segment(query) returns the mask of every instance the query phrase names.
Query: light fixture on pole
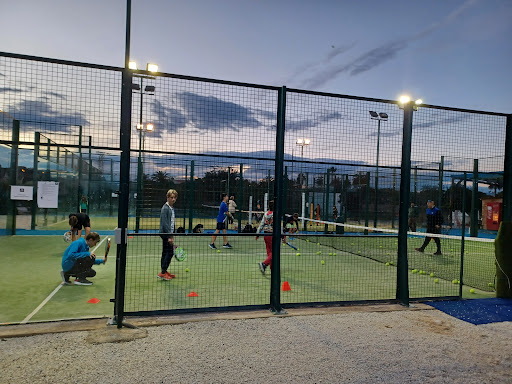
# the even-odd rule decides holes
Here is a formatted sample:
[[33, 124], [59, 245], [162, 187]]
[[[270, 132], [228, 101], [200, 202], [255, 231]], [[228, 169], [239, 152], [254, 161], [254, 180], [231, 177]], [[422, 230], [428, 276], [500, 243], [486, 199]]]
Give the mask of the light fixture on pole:
[[[141, 75], [137, 74], [132, 76], [136, 78], [140, 78], [140, 84], [136, 83], [132, 83], [132, 92], [140, 92], [140, 105], [139, 122], [137, 125], [137, 129], [139, 132], [139, 152], [138, 157], [137, 180], [136, 217], [135, 228], [135, 232], [138, 233], [140, 225], [140, 217], [142, 209], [142, 182], [143, 172], [142, 153], [144, 133], [147, 132], [152, 132], [154, 129], [154, 125], [149, 123], [149, 124], [144, 125], [143, 120], [143, 95], [154, 95], [156, 87], [153, 85], [146, 85], [144, 88], [143, 79], [154, 80], [154, 76]], [[159, 67], [155, 64], [147, 63], [147, 72], [157, 72]], [[129, 61], [129, 68], [133, 70], [137, 70], [137, 64], [133, 61]]]
[[301, 147], [301, 169], [300, 176], [301, 174], [300, 181], [301, 188], [303, 188], [304, 181], [303, 166], [303, 155], [304, 147], [310, 145], [311, 141], [309, 138], [297, 138], [296, 141], [296, 145]]
[[377, 227], [377, 223], [378, 209], [377, 210], [378, 202], [378, 188], [379, 166], [379, 162], [380, 140], [380, 133], [381, 121], [388, 121], [388, 114], [383, 112], [378, 113], [374, 111], [369, 111], [371, 119], [378, 121], [377, 144], [376, 172], [375, 179], [375, 193], [374, 216], [374, 227]]

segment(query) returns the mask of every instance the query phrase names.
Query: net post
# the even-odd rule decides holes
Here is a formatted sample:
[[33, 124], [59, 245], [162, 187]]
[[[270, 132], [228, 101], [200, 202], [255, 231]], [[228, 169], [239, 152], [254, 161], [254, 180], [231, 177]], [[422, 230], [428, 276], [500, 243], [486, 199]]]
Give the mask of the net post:
[[113, 181], [113, 160], [111, 157], [110, 162], [110, 179], [109, 198], [109, 203], [110, 201], [109, 208], [109, 216], [112, 217], [113, 213], [113, 208], [112, 204], [113, 202], [112, 197], [113, 187], [112, 189]]
[[276, 139], [275, 173], [274, 194], [274, 209], [273, 216], [274, 220], [272, 238], [272, 259], [271, 280], [270, 303], [270, 310], [274, 313], [278, 314], [284, 312], [281, 305], [280, 288], [280, 283], [281, 279], [280, 270], [281, 222], [283, 215], [283, 192], [284, 187], [283, 182], [284, 149], [285, 129], [286, 97], [286, 87], [279, 88], [278, 95], [277, 128]]
[[[328, 221], [329, 217], [329, 213], [330, 209], [329, 208], [329, 195], [330, 173], [330, 169], [327, 169], [326, 176], [325, 188], [324, 211], [324, 216], [326, 221]], [[328, 224], [324, 224], [324, 234], [328, 234]]]
[[[393, 168], [392, 185], [392, 198], [394, 199], [396, 191], [396, 168]], [[395, 227], [395, 220], [396, 210], [395, 212], [396, 207], [394, 203], [392, 203], [392, 229], [396, 228]]]
[[467, 176], [467, 172], [464, 172], [463, 188], [462, 205], [462, 217], [461, 224], [462, 228], [461, 233], [461, 256], [460, 267], [459, 282], [460, 280], [459, 289], [459, 299], [462, 299], [463, 275], [464, 258], [465, 244], [465, 210], [466, 192]]
[[[12, 139], [11, 156], [9, 174], [9, 185], [12, 186], [17, 184], [18, 161], [19, 153], [19, 143], [20, 121], [14, 119], [12, 126]], [[16, 206], [15, 202], [9, 196], [8, 201], [8, 213], [6, 227], [7, 231], [7, 235], [16, 235]]]
[[397, 284], [396, 297], [402, 305], [409, 306], [408, 264], [407, 229], [408, 231], [408, 211], [410, 195], [411, 169], [411, 152], [412, 134], [413, 112], [413, 102], [404, 103], [402, 148], [401, 167], [400, 194], [398, 240], [397, 267]]
[[238, 213], [238, 233], [241, 233], [242, 227], [242, 210], [243, 194], [243, 163], [241, 163], [240, 166], [239, 187], [238, 197], [237, 199], [240, 203], [240, 207]]
[[[184, 192], [184, 197], [185, 199], [188, 195], [188, 164], [185, 164], [185, 173]], [[186, 228], [186, 220], [187, 212], [186, 207], [183, 211], [183, 228]]]
[[194, 160], [191, 160], [190, 171], [190, 178], [189, 199], [189, 233], [192, 233], [193, 227], [193, 216], [194, 196], [195, 192], [194, 187], [194, 176], [195, 164]]
[[36, 219], [38, 207], [37, 206], [37, 196], [38, 174], [38, 161], [40, 145], [40, 133], [35, 131], [34, 144], [34, 148], [33, 171], [33, 194], [32, 207], [31, 226], [31, 230], [35, 230], [36, 224]]
[[474, 159], [473, 174], [473, 179], [471, 207], [471, 212], [470, 235], [472, 237], [478, 237], [478, 210], [477, 206], [478, 196], [478, 181], [479, 177], [478, 172], [478, 159]]

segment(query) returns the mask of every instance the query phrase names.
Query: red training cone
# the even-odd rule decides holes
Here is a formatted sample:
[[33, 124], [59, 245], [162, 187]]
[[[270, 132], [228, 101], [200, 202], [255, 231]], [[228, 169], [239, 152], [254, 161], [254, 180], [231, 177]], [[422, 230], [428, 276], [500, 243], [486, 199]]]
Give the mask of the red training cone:
[[100, 302], [100, 300], [96, 298], [91, 298], [91, 299], [87, 301], [87, 303], [96, 304]]
[[289, 284], [286, 280], [284, 283], [283, 281], [282, 287], [282, 291], [290, 291], [291, 289]]
[[188, 297], [198, 297], [198, 294], [193, 291], [186, 296]]

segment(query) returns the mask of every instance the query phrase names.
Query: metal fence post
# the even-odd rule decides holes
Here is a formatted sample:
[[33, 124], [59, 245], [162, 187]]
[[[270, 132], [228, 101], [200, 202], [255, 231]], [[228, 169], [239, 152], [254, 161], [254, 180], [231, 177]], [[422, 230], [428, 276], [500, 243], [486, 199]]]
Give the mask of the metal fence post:
[[479, 177], [478, 164], [478, 159], [474, 159], [473, 180], [472, 178], [473, 184], [472, 190], [471, 211], [470, 234], [471, 237], [478, 237], [478, 210], [477, 206], [478, 200], [478, 181]]
[[242, 229], [242, 202], [244, 201], [243, 196], [243, 163], [241, 163], [240, 166], [239, 190], [237, 199], [240, 203], [240, 207], [238, 213], [238, 233], [241, 233]]
[[195, 165], [194, 160], [191, 160], [190, 171], [190, 178], [189, 199], [189, 233], [192, 233], [193, 227], [193, 217], [194, 197], [195, 192], [194, 185], [194, 171]]
[[[365, 200], [365, 227], [368, 227], [369, 223], [369, 207], [370, 187], [370, 172], [366, 172], [366, 181]], [[364, 231], [364, 235], [368, 235], [368, 231], [366, 228]]]
[[508, 115], [506, 121], [505, 155], [504, 162], [504, 169], [503, 192], [503, 221], [508, 222], [512, 222], [512, 115]]
[[409, 306], [408, 268], [408, 252], [407, 241], [408, 219], [408, 210], [410, 203], [411, 163], [412, 127], [413, 119], [413, 102], [404, 103], [403, 133], [402, 146], [400, 190], [399, 217], [398, 224], [399, 224], [397, 264], [397, 286], [396, 297], [402, 305]]
[[32, 203], [31, 230], [34, 230], [36, 226], [36, 219], [38, 207], [37, 204], [37, 198], [38, 172], [38, 163], [40, 143], [40, 132], [35, 132], [34, 143], [34, 148], [33, 171], [33, 198]]
[[436, 202], [436, 206], [437, 206], [442, 210], [443, 190], [444, 169], [444, 156], [441, 156], [441, 160], [439, 164], [439, 168], [438, 195], [438, 201]]
[[[19, 144], [20, 120], [13, 120], [12, 131], [12, 140], [11, 155], [9, 175], [9, 186], [17, 185], [18, 160]], [[7, 235], [16, 235], [16, 216], [17, 214], [15, 201], [8, 197], [8, 209], [7, 214], [8, 214], [6, 226], [7, 231]], [[10, 194], [10, 191], [7, 193]]]
[[81, 200], [82, 190], [82, 186], [81, 181], [82, 183], [83, 166], [82, 145], [82, 126], [79, 126], [79, 154], [78, 175], [78, 184], [77, 201], [77, 205], [78, 206], [74, 207], [73, 212], [79, 211], [80, 204]]
[[285, 125], [286, 103], [286, 87], [283, 86], [278, 92], [277, 126], [276, 139], [275, 172], [274, 195], [274, 209], [273, 216], [274, 222], [273, 227], [271, 283], [270, 302], [270, 310], [274, 313], [283, 313], [280, 297], [280, 284], [281, 280], [280, 269], [281, 225], [281, 221], [283, 217], [283, 196], [284, 189], [283, 181]]
[[120, 185], [118, 217], [118, 227], [116, 235], [117, 250], [116, 261], [116, 272], [114, 308], [114, 318], [118, 328], [123, 327], [124, 309], [126, 268], [127, 237], [129, 199], [130, 163], [131, 120], [132, 106], [132, 72], [129, 68], [130, 52], [130, 32], [131, 10], [131, 0], [127, 0], [126, 25], [126, 36], [125, 65], [122, 74], [121, 105], [120, 144], [121, 155], [120, 158]]
[[465, 216], [465, 210], [466, 192], [467, 176], [467, 172], [464, 172], [464, 176], [463, 191], [462, 200], [463, 202], [461, 212], [462, 210], [462, 219], [461, 223], [462, 227], [461, 240], [461, 252], [460, 271], [459, 282], [460, 280], [459, 289], [459, 299], [462, 299], [463, 281], [464, 256], [465, 246], [465, 227], [466, 223]]

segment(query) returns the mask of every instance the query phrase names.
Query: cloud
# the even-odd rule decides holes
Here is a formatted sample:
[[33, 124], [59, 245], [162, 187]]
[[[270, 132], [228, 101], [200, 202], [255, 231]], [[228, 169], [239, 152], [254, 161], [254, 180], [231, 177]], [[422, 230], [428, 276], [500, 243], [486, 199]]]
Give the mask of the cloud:
[[175, 108], [167, 107], [163, 105], [159, 100], [153, 100], [151, 104], [151, 113], [157, 116], [154, 122], [155, 128], [154, 134], [161, 137], [163, 132], [176, 132], [186, 126], [188, 120], [184, 114]]
[[188, 92], [182, 92], [177, 95], [178, 101], [184, 115], [188, 122], [198, 129], [203, 130], [218, 130], [229, 129], [237, 131], [243, 128], [257, 128], [262, 126], [262, 123], [255, 118], [251, 110], [235, 103], [230, 102], [211, 96], [203, 96]]
[[23, 90], [22, 89], [14, 88], [2, 87], [4, 88], [0, 88], [0, 93], [12, 92], [17, 93], [23, 92]]
[[296, 120], [286, 120], [286, 131], [292, 131], [290, 130], [297, 131], [304, 130], [314, 128], [324, 123], [334, 120], [344, 119], [343, 115], [337, 112], [330, 112], [326, 113], [324, 112], [315, 114], [317, 115], [310, 119]]
[[43, 94], [51, 96], [64, 100], [68, 99], [67, 98], [66, 96], [55, 92], [45, 91], [47, 92], [43, 92]]
[[461, 122], [466, 120], [470, 117], [467, 115], [460, 115], [458, 116], [450, 117], [446, 118], [442, 118], [437, 120], [432, 120], [427, 122], [423, 122], [418, 124], [413, 123], [413, 130], [418, 129], [430, 128], [435, 127], [439, 127]]
[[6, 112], [13, 116], [18, 120], [24, 122], [23, 127], [26, 128], [36, 128], [40, 129], [41, 125], [46, 126], [52, 131], [71, 132], [71, 126], [75, 126], [79, 125], [84, 126], [90, 125], [84, 114], [78, 112], [72, 113], [67, 113], [53, 109], [52, 104], [39, 100], [24, 100], [9, 108]]
[[459, 17], [469, 8], [475, 4], [479, 0], [468, 0], [446, 16], [440, 21], [433, 24], [407, 39], [401, 39], [389, 42], [366, 51], [354, 60], [348, 63], [339, 63], [335, 65], [328, 65], [302, 82], [300, 86], [308, 88], [319, 88], [342, 73], [348, 72], [350, 76], [357, 76], [393, 59], [397, 57], [399, 53], [407, 48], [410, 43], [424, 38], [446, 25], [450, 24]]

